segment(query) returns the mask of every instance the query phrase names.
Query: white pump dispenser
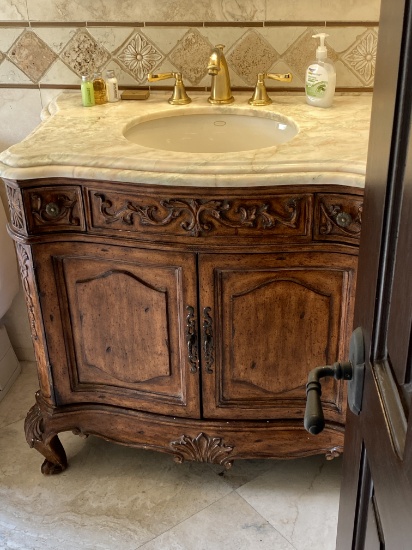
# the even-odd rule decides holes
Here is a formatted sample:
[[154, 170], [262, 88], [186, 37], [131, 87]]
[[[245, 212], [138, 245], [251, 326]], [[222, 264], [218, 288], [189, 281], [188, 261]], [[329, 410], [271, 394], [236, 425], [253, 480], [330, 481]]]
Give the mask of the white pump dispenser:
[[331, 60], [327, 58], [327, 49], [325, 45], [325, 39], [328, 35], [325, 33], [319, 33], [311, 37], [320, 39], [320, 44], [316, 50], [316, 60], [309, 65], [306, 71], [305, 84], [306, 99], [307, 103], [314, 106], [326, 108], [332, 106], [336, 83], [336, 73], [335, 68]]

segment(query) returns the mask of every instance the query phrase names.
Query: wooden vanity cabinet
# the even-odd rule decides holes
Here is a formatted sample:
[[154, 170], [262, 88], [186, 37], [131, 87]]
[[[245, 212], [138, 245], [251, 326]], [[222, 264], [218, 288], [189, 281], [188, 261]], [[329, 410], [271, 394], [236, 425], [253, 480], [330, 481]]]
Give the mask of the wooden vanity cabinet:
[[68, 429], [83, 435], [91, 434], [132, 446], [154, 449], [172, 454], [176, 461], [193, 460], [217, 463], [229, 467], [236, 458], [293, 457], [319, 453], [335, 456], [342, 450], [345, 412], [345, 391], [337, 380], [324, 383], [322, 399], [326, 421], [325, 431], [315, 438], [303, 430], [306, 376], [313, 367], [346, 359], [352, 326], [353, 306], [362, 205], [362, 190], [340, 186], [300, 186], [221, 189], [155, 186], [54, 178], [6, 182], [11, 215], [10, 231], [16, 243], [38, 365], [40, 390], [25, 423], [27, 442], [45, 456], [42, 473], [57, 473], [68, 465], [57, 434]]

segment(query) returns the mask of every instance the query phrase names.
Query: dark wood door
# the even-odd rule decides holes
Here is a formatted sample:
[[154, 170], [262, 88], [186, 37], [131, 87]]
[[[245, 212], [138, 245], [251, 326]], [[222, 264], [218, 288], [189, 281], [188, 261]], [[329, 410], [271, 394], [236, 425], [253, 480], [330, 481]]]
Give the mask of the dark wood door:
[[382, 7], [364, 206], [355, 312], [355, 325], [363, 328], [366, 354], [365, 382], [362, 409], [358, 417], [348, 411], [345, 439], [344, 467], [339, 516], [337, 550], [355, 549], [408, 550], [412, 549], [412, 419], [411, 415], [412, 377], [412, 150], [411, 144], [412, 34], [411, 3], [400, 0], [383, 0]]
[[[201, 362], [202, 370], [203, 414], [205, 418], [260, 419], [300, 419], [305, 405], [305, 386], [308, 372], [312, 367], [314, 358], [321, 364], [346, 356], [351, 328], [346, 320], [352, 317], [351, 305], [353, 301], [357, 259], [356, 255], [313, 252], [290, 253], [227, 255], [202, 254], [199, 259], [200, 305], [204, 327], [203, 341]], [[323, 390], [322, 399], [328, 421], [344, 424], [344, 398], [341, 384], [330, 380]]]
[[188, 342], [192, 332], [188, 326], [190, 314], [196, 315], [196, 262], [194, 254], [140, 250], [126, 247], [80, 243], [57, 243], [33, 246], [33, 258], [42, 294], [40, 298], [46, 332], [52, 376], [58, 405], [80, 402], [105, 403], [150, 412], [196, 418], [200, 415], [199, 376], [196, 362], [188, 356]]

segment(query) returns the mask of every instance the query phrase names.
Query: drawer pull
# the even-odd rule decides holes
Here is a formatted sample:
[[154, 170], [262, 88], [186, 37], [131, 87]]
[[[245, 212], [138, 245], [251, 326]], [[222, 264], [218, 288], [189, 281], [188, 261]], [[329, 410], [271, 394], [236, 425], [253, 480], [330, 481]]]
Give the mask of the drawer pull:
[[204, 360], [205, 369], [208, 374], [213, 373], [213, 369], [211, 368], [214, 362], [214, 350], [213, 327], [213, 321], [210, 315], [211, 307], [205, 307], [203, 311], [204, 315], [203, 324], [203, 338]]
[[194, 313], [194, 308], [191, 306], [187, 306], [186, 309], [188, 311], [186, 327], [186, 337], [188, 354], [188, 358], [190, 366], [190, 373], [196, 373], [198, 369], [198, 340], [196, 326], [196, 319]]

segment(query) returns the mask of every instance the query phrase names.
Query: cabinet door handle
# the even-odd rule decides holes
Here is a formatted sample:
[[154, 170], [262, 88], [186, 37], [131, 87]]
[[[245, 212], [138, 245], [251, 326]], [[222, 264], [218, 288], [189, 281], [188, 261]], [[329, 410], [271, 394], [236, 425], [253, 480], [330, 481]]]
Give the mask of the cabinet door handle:
[[214, 362], [214, 351], [213, 328], [213, 321], [210, 315], [211, 307], [205, 307], [203, 311], [204, 315], [202, 330], [203, 328], [203, 338], [204, 360], [205, 371], [208, 373], [213, 373], [213, 369], [211, 368]]
[[187, 344], [188, 358], [190, 366], [190, 373], [196, 373], [198, 369], [198, 339], [197, 334], [196, 319], [194, 313], [194, 308], [188, 305], [186, 308], [188, 312], [186, 320], [186, 340]]

